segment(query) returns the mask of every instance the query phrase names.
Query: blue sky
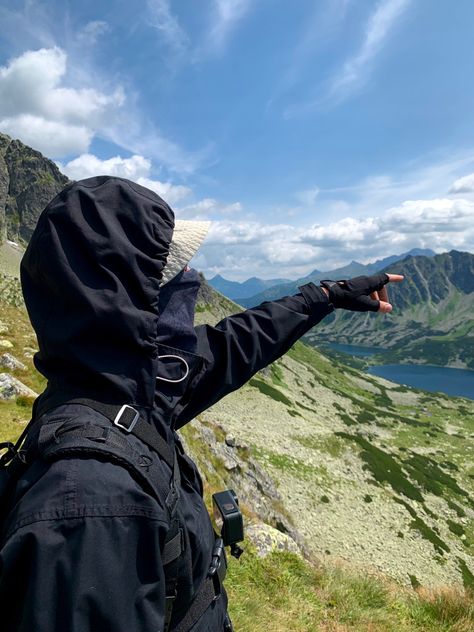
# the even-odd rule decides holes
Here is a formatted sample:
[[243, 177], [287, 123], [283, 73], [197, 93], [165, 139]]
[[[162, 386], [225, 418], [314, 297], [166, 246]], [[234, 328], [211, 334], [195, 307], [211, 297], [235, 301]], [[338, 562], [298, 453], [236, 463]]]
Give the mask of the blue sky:
[[355, 260], [368, 261], [415, 247], [430, 247], [439, 252], [453, 248], [474, 251], [474, 35], [474, 3], [469, 0], [299, 0], [175, 0], [48, 2], [3, 0], [0, 10], [0, 130], [20, 139], [55, 159], [67, 175], [76, 179], [105, 172], [128, 177], [158, 191], [173, 207], [178, 218], [213, 220], [213, 228], [194, 264], [210, 276], [217, 272], [240, 281], [251, 276], [296, 278], [316, 268], [327, 269]]

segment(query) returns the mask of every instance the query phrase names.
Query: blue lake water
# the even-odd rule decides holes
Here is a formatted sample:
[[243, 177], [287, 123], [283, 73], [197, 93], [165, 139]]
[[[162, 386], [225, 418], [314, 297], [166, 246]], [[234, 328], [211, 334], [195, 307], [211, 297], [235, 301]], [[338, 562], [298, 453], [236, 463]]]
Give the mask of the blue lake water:
[[466, 397], [474, 399], [474, 371], [470, 370], [440, 367], [428, 365], [411, 365], [395, 364], [391, 365], [370, 366], [367, 372], [398, 383], [432, 392], [441, 392], [449, 395]]
[[[432, 392], [441, 392], [449, 395], [466, 397], [474, 399], [474, 371], [470, 370], [441, 367], [426, 365], [392, 364], [372, 366], [367, 369], [369, 373], [385, 378], [394, 382]], [[384, 353], [384, 348], [374, 347], [329, 343], [329, 347], [334, 350], [354, 356], [363, 357], [368, 357], [377, 353]]]

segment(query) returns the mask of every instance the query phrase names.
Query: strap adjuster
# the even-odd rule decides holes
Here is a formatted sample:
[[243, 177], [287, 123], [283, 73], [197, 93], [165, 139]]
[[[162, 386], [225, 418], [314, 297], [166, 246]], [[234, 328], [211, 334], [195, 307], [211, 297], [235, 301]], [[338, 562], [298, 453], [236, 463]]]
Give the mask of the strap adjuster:
[[129, 433], [132, 432], [140, 416], [139, 412], [131, 406], [124, 404], [121, 408], [113, 421], [114, 424]]

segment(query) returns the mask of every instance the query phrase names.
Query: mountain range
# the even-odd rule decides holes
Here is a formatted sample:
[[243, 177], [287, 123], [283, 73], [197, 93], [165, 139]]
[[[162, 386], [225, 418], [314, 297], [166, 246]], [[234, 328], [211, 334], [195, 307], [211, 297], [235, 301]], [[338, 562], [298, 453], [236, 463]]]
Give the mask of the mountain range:
[[215, 289], [232, 300], [250, 297], [271, 287], [277, 285], [285, 284], [292, 282], [288, 279], [274, 279], [264, 280], [256, 277], [252, 277], [243, 282], [230, 281], [218, 274], [208, 280], [209, 284]]
[[364, 264], [354, 261], [345, 266], [335, 269], [327, 271], [313, 270], [310, 274], [293, 281], [289, 281], [279, 284], [275, 283], [253, 295], [244, 296], [242, 293], [240, 297], [227, 293], [218, 287], [210, 280], [211, 285], [233, 300], [245, 307], [252, 307], [257, 305], [264, 301], [273, 300], [280, 298], [284, 296], [294, 294], [298, 292], [298, 287], [306, 283], [311, 282], [318, 284], [320, 280], [327, 279], [340, 280], [362, 275], [369, 275], [384, 269], [388, 266], [409, 256], [431, 256], [435, 254], [431, 249], [423, 249], [415, 248], [399, 255], [391, 255], [384, 258], [368, 264]]

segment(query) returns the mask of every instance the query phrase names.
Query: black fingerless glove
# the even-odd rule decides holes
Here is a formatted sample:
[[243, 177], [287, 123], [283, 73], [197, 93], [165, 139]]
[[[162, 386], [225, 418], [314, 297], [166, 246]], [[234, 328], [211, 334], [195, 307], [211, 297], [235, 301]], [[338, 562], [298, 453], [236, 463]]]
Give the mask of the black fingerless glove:
[[369, 311], [378, 312], [380, 305], [380, 301], [371, 299], [370, 294], [381, 289], [389, 280], [388, 274], [383, 273], [380, 273], [369, 276], [361, 276], [348, 280], [337, 281], [325, 280], [320, 281], [320, 285], [328, 290], [329, 294], [329, 302], [336, 308], [340, 308], [348, 310], [364, 312]]

